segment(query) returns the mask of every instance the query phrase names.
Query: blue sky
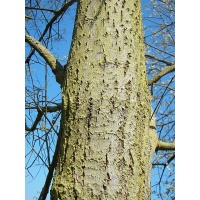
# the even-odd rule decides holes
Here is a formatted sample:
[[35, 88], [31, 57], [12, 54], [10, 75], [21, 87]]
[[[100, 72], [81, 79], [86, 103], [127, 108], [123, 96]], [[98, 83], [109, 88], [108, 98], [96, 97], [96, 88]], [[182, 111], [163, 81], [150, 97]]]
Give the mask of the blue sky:
[[[32, 176], [33, 174], [34, 180], [30, 175], [30, 174], [26, 172], [26, 186], [25, 190], [26, 198], [28, 200], [36, 199], [39, 197], [41, 190], [44, 185], [45, 178], [47, 173], [47, 171], [44, 167], [35, 165], [30, 169]], [[73, 28], [73, 20], [75, 16], [75, 14], [74, 10], [75, 6], [72, 6], [71, 9], [72, 10], [70, 13], [66, 13], [65, 18], [68, 22], [72, 21], [72, 23], [68, 23], [65, 28], [66, 28], [66, 41], [55, 47], [52, 51], [56, 53], [59, 53], [59, 55], [55, 54], [60, 58], [61, 65], [66, 63], [66, 56], [67, 56], [70, 49], [72, 34]], [[61, 103], [61, 92], [59, 84], [55, 81], [54, 75], [52, 74], [51, 70], [48, 69], [48, 89], [47, 93], [49, 101], [57, 96], [57, 103]], [[45, 67], [43, 67], [36, 65], [35, 64], [34, 69], [33, 77], [36, 81], [36, 85], [41, 86], [39, 85], [44, 85], [45, 75]], [[30, 152], [30, 145], [26, 145], [26, 152]], [[49, 193], [46, 200], [50, 199]], [[29, 159], [27, 156], [26, 161]], [[29, 50], [25, 52], [29, 53]], [[32, 160], [34, 157], [31, 158]]]

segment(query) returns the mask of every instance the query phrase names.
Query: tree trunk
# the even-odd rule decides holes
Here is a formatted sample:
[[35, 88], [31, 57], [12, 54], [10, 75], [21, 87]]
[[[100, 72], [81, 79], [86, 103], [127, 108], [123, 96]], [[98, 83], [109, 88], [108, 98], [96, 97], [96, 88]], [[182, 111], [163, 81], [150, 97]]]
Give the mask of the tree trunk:
[[89, 200], [95, 199], [108, 200], [116, 199], [123, 200], [127, 199], [134, 200], [146, 200], [150, 199], [150, 184], [151, 158], [152, 154], [149, 133], [149, 128], [151, 113], [150, 97], [147, 85], [145, 63], [141, 11], [141, 1], [137, 0], [81, 0], [78, 4], [73, 40], [67, 66], [64, 83], [62, 89], [63, 101], [63, 105], [60, 135], [60, 151], [51, 191], [51, 200], [65, 199], [70, 200], [76, 199]]

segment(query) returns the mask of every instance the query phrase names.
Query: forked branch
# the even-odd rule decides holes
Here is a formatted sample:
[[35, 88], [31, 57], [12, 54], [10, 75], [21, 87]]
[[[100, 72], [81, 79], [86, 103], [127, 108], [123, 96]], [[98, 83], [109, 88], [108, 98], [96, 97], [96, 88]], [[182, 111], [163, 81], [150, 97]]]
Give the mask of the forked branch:
[[151, 154], [153, 155], [155, 151], [164, 150], [175, 150], [175, 143], [164, 142], [160, 141], [157, 135], [156, 128], [156, 119], [154, 115], [153, 114], [153, 108], [152, 111], [152, 117], [150, 123], [149, 130], [150, 142], [152, 147], [152, 151]]

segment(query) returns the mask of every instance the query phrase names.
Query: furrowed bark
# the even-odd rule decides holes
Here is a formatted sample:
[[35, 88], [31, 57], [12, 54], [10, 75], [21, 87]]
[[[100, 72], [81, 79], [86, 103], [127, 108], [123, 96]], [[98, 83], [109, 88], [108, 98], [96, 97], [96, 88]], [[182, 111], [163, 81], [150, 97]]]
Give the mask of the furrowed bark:
[[149, 131], [149, 127], [151, 115], [151, 105], [146, 76], [145, 61], [141, 13], [141, 2], [133, 0], [126, 1], [122, 0], [84, 0], [79, 2], [72, 45], [67, 66], [67, 71], [62, 89], [63, 103], [63, 107], [61, 125], [63, 131], [60, 144], [60, 152], [51, 191], [51, 200], [80, 199], [84, 200], [93, 199], [110, 200], [110, 199], [133, 200], [146, 200], [150, 199], [150, 182], [152, 150]]

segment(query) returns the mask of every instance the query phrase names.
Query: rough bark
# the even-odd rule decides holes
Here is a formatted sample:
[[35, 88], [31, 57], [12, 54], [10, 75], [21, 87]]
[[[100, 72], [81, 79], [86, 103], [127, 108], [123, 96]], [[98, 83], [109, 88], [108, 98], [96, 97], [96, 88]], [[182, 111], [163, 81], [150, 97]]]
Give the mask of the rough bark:
[[152, 146], [149, 131], [149, 127], [151, 115], [150, 99], [146, 77], [145, 60], [144, 51], [140, 1], [134, 0], [84, 0], [79, 2], [78, 6], [72, 45], [68, 62], [62, 90], [63, 102], [60, 137], [60, 147], [58, 161], [51, 191], [51, 200], [66, 199], [81, 199], [85, 200], [94, 199], [108, 200], [115, 199], [146, 200], [150, 199], [150, 181]]

